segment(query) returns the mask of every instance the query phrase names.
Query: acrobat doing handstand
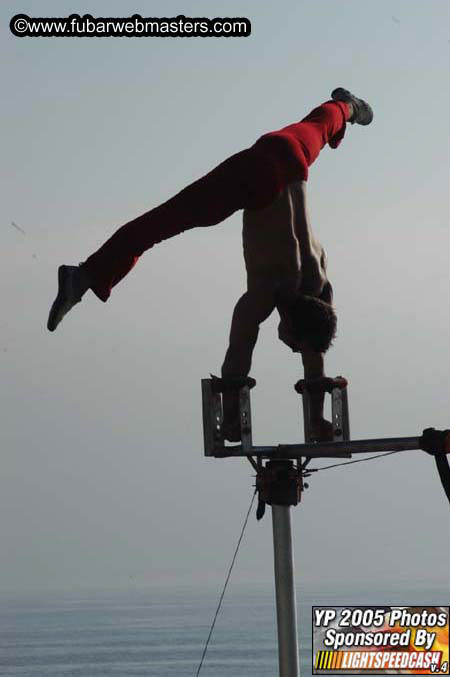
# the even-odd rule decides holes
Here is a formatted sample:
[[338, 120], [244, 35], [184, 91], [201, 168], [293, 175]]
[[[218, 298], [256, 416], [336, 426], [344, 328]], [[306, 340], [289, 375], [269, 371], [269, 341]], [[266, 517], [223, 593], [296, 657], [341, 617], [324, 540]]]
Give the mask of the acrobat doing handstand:
[[[238, 386], [245, 383], [250, 370], [253, 352], [261, 325], [277, 308], [280, 318], [278, 332], [280, 340], [294, 351], [301, 353], [305, 379], [310, 382], [325, 377], [323, 356], [330, 346], [336, 331], [336, 315], [332, 304], [333, 290], [327, 275], [327, 262], [325, 250], [313, 234], [306, 206], [306, 182], [294, 181], [284, 188], [270, 205], [258, 210], [243, 210], [243, 246], [247, 277], [247, 290], [236, 304], [233, 314], [229, 344], [222, 367], [224, 420], [222, 428], [225, 439], [235, 442], [240, 440], [241, 428], [240, 423]], [[332, 425], [323, 416], [324, 391], [318, 389], [310, 393], [311, 409], [310, 427], [313, 437], [324, 441], [332, 438]]]
[[[368, 125], [373, 117], [371, 106], [345, 89], [337, 88], [332, 92], [330, 100], [319, 106], [299, 122], [262, 136], [250, 147], [228, 158], [208, 173], [162, 204], [122, 226], [94, 253], [78, 266], [61, 265], [58, 270], [58, 293], [50, 311], [47, 326], [53, 332], [65, 316], [90, 288], [100, 300], [106, 302], [113, 288], [134, 266], [141, 255], [155, 244], [198, 226], [204, 227], [218, 224], [238, 210], [244, 209], [249, 287], [235, 309], [230, 344], [222, 371], [223, 377], [241, 376], [248, 372], [259, 325], [276, 305], [281, 315], [280, 338], [294, 350], [301, 351], [307, 379], [323, 374], [323, 354], [329, 346], [335, 331], [336, 318], [332, 306], [332, 290], [326, 276], [325, 259], [321, 246], [313, 238], [305, 207], [305, 187], [309, 168], [325, 145], [336, 149], [344, 137], [347, 122]], [[317, 426], [324, 425], [319, 402], [315, 409]], [[285, 250], [282, 244], [287, 232], [290, 240]]]

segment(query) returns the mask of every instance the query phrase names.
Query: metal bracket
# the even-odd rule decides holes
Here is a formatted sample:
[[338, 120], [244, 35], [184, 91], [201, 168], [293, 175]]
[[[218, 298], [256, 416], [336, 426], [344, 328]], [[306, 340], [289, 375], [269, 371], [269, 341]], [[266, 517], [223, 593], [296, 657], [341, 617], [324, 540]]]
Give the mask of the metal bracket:
[[[311, 443], [315, 442], [311, 426], [311, 392], [329, 392], [331, 395], [331, 414], [333, 430], [333, 441], [348, 441], [350, 437], [349, 410], [348, 406], [347, 381], [341, 377], [336, 377], [335, 379], [325, 378], [310, 384], [304, 380], [298, 382], [295, 386], [296, 391], [302, 395], [304, 430], [305, 443]], [[351, 458], [351, 453], [344, 454], [340, 452], [335, 456]]]
[[217, 447], [223, 447], [224, 443], [223, 435], [222, 431], [223, 417], [221, 394], [217, 392], [213, 392], [212, 383], [212, 379], [202, 379], [201, 383], [202, 387], [203, 431], [204, 429], [204, 450], [205, 456], [215, 456]]
[[303, 485], [301, 471], [294, 467], [293, 461], [288, 460], [274, 460], [266, 463], [265, 467], [261, 468], [256, 477], [256, 488], [258, 489], [259, 501], [263, 503], [288, 506], [295, 506], [300, 502]]
[[[213, 387], [213, 379], [202, 379], [202, 397], [203, 419], [204, 441], [204, 450], [205, 456], [216, 456], [225, 449], [225, 441], [223, 431], [223, 410], [222, 393]], [[246, 384], [239, 388], [239, 406], [241, 437], [241, 446], [243, 454], [251, 455], [253, 446], [252, 435], [251, 410], [250, 397], [250, 387]]]
[[349, 419], [348, 396], [347, 385], [344, 388], [338, 387], [333, 388], [331, 392], [332, 415], [333, 435], [334, 441], [345, 441], [350, 440], [350, 426]]
[[253, 447], [252, 436], [251, 409], [250, 400], [250, 388], [246, 385], [239, 389], [239, 408], [241, 432], [241, 443], [243, 452], [251, 456], [252, 445]]

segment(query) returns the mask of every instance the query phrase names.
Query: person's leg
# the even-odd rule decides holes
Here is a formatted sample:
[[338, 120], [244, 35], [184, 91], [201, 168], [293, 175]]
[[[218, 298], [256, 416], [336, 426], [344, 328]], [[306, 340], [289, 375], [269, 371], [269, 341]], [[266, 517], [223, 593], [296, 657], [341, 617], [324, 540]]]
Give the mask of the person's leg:
[[252, 148], [241, 152], [229, 158], [203, 177], [191, 184], [166, 202], [121, 227], [113, 235], [103, 246], [82, 264], [91, 279], [90, 287], [101, 300], [106, 301], [112, 289], [134, 266], [140, 256], [155, 244], [197, 226], [204, 227], [220, 223], [236, 211], [245, 207], [256, 208], [272, 201], [281, 188], [277, 170], [269, 158]]
[[[308, 168], [315, 160], [324, 146], [328, 143], [332, 148], [337, 148], [344, 137], [347, 121], [352, 124], [367, 125], [373, 121], [373, 111], [368, 103], [352, 94], [349, 90], [339, 87], [331, 92], [331, 99], [315, 109], [301, 121], [265, 135], [258, 140], [257, 144], [273, 147], [279, 155], [283, 155], [283, 178], [287, 183], [298, 178], [307, 181], [308, 173]], [[299, 176], [299, 169], [303, 164], [303, 175]]]
[[[332, 148], [337, 148], [344, 136], [347, 121], [352, 115], [352, 105], [344, 102], [328, 101], [313, 110], [302, 120], [265, 135], [258, 140], [257, 144], [263, 148], [272, 148], [280, 157], [280, 161], [284, 170], [284, 177], [287, 182], [297, 179], [307, 180], [309, 167], [317, 157], [322, 149], [328, 143]], [[303, 172], [299, 174], [299, 168], [303, 168]]]
[[66, 313], [79, 301], [88, 288], [92, 289], [98, 298], [105, 302], [109, 297], [112, 289], [134, 266], [141, 255], [155, 244], [196, 226], [208, 226], [218, 224], [239, 209], [246, 208], [254, 209], [262, 207], [271, 202], [283, 187], [281, 172], [276, 161], [270, 154], [254, 146], [230, 157], [207, 174], [184, 189], [166, 202], [121, 227], [93, 254], [79, 266], [61, 266], [58, 272], [58, 294], [51, 308], [47, 326], [50, 331], [54, 331]]
[[344, 102], [327, 101], [320, 106], [312, 110], [298, 125], [294, 125], [292, 132], [295, 136], [297, 134], [304, 147], [306, 158], [309, 166], [313, 163], [324, 146], [329, 143], [334, 149], [339, 145], [343, 138], [346, 130], [346, 122], [350, 119], [352, 112], [350, 105]]

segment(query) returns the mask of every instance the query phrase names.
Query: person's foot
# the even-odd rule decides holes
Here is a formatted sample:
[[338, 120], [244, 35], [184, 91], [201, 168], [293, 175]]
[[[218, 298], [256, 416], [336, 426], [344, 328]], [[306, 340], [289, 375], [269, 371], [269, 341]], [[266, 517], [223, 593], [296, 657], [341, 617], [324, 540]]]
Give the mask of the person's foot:
[[75, 266], [61, 265], [58, 270], [58, 293], [56, 298], [52, 305], [47, 324], [48, 331], [54, 331], [67, 313], [71, 310], [73, 306], [81, 301], [83, 295], [89, 287], [86, 274], [80, 266]]
[[349, 121], [352, 124], [368, 125], [373, 121], [373, 111], [369, 104], [365, 101], [356, 97], [349, 91], [340, 87], [333, 90], [330, 97], [335, 101], [339, 101], [351, 104], [353, 111]]

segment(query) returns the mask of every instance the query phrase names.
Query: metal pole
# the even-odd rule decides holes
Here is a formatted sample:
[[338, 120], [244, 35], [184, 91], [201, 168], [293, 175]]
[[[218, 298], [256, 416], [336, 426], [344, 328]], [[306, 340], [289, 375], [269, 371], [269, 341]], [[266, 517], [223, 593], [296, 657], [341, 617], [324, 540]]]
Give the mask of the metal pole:
[[298, 654], [296, 599], [294, 577], [294, 567], [293, 556], [290, 506], [272, 505], [272, 514], [275, 580], [277, 615], [279, 658], [279, 677], [300, 677]]

